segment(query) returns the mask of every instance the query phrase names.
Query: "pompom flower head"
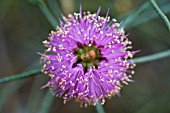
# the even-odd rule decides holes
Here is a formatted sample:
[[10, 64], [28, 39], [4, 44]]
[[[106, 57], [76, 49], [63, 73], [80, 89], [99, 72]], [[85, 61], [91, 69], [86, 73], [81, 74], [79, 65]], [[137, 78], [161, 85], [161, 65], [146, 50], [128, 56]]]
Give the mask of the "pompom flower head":
[[84, 12], [84, 17], [82, 14], [82, 9], [80, 5], [80, 13], [74, 13], [74, 15], [69, 15], [68, 18], [63, 16], [63, 20], [64, 21], [60, 20], [60, 26], [57, 26], [56, 33], [52, 31], [48, 39], [43, 42], [47, 48], [46, 53], [42, 54], [42, 59], [44, 63], [44, 67], [42, 68], [42, 72], [49, 75], [51, 78], [47, 84], [43, 87], [49, 87], [56, 96], [63, 97], [64, 101], [65, 102], [73, 98], [81, 103], [81, 105], [96, 105], [97, 101], [99, 101], [104, 105], [105, 98], [109, 98], [113, 96], [118, 95], [122, 86], [121, 83], [129, 84], [132, 73], [134, 72], [130, 70], [135, 66], [129, 59], [136, 53], [128, 51], [131, 47], [131, 42], [127, 40], [127, 35], [125, 35], [123, 28], [119, 29], [117, 28], [121, 25], [114, 20], [113, 18], [110, 22], [109, 11], [108, 11], [105, 17], [99, 17], [100, 7], [95, 15], [88, 12]]

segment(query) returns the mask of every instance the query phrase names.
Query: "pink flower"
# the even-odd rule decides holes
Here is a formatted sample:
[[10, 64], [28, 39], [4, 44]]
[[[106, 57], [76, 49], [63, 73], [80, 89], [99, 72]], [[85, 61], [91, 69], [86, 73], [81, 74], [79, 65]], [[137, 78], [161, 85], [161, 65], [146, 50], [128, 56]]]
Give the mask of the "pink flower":
[[68, 18], [63, 16], [63, 21], [60, 20], [60, 26], [57, 26], [56, 32], [52, 31], [48, 39], [43, 42], [47, 48], [47, 54], [41, 54], [44, 62], [44, 66], [41, 71], [49, 75], [51, 78], [45, 87], [49, 87], [56, 96], [63, 97], [65, 102], [73, 98], [81, 103], [81, 105], [96, 105], [97, 100], [101, 101], [101, 104], [104, 104], [105, 98], [109, 98], [116, 95], [119, 95], [120, 90], [122, 87], [122, 83], [129, 84], [127, 83], [133, 80], [130, 80], [131, 76], [134, 72], [130, 70], [135, 66], [131, 61], [127, 59], [132, 57], [135, 53], [127, 50], [132, 47], [130, 46], [131, 42], [127, 40], [127, 35], [125, 35], [123, 28], [119, 29], [118, 28], [120, 24], [114, 19], [110, 21], [109, 12], [107, 12], [106, 17], [99, 17], [100, 7], [95, 15], [90, 13], [91, 12], [84, 13], [84, 17], [82, 14], [82, 8], [80, 5], [80, 13], [74, 13], [74, 15], [69, 15]]

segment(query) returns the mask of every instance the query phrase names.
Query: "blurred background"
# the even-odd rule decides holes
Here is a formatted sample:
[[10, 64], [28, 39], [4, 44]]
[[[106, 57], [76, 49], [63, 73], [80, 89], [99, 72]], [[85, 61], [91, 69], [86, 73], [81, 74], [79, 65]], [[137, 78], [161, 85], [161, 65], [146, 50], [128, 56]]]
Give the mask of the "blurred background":
[[[42, 1], [38, 0], [0, 0], [0, 77], [4, 77], [23, 72], [28, 70], [40, 68], [39, 60], [40, 56], [35, 52], [43, 52], [45, 48], [41, 42], [46, 39], [51, 30], [55, 30], [55, 27], [58, 23], [58, 18], [60, 18], [62, 13], [67, 16], [70, 13], [79, 12], [79, 7], [81, 3], [83, 7], [83, 11], [88, 11], [95, 13], [100, 5], [102, 8], [100, 15], [104, 17], [109, 7], [111, 18], [115, 18], [121, 21], [125, 21], [125, 25], [126, 33], [129, 33], [129, 38], [133, 43], [133, 50], [142, 50], [134, 56], [139, 57], [155, 53], [166, 50], [170, 48], [170, 33], [164, 23], [147, 0], [73, 0], [46, 0]], [[169, 73], [170, 65], [170, 57], [169, 57], [151, 62], [138, 64], [135, 70], [136, 73], [132, 76], [136, 83], [130, 83], [127, 87], [125, 84], [121, 92], [122, 97], [114, 97], [106, 102], [104, 106], [106, 113], [170, 113], [170, 71]], [[95, 107], [81, 108], [79, 107], [79, 103], [74, 102], [73, 100], [68, 102], [67, 104], [63, 104], [62, 98], [46, 98], [46, 96], [51, 94], [46, 93], [47, 89], [40, 89], [47, 81], [49, 79], [47, 75], [38, 75], [38, 76], [16, 81], [10, 83], [0, 84], [0, 113], [44, 113], [42, 102], [46, 101], [44, 106], [50, 106], [50, 109], [44, 109], [51, 113], [95, 113]], [[170, 18], [170, 0], [156, 0], [162, 11]]]

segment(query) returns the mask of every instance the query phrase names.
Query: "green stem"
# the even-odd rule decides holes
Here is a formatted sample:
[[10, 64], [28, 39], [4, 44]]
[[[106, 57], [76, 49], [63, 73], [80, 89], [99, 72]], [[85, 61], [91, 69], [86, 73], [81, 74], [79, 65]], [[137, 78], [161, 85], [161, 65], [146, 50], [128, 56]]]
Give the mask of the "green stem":
[[134, 58], [133, 61], [138, 64], [139, 63], [149, 62], [152, 61], [156, 60], [170, 56], [170, 49], [167, 50], [162, 52], [161, 52], [150, 55], [137, 58]]
[[150, 0], [150, 3], [155, 10], [158, 14], [163, 20], [167, 26], [168, 28], [169, 31], [170, 29], [170, 23], [167, 17], [166, 16], [161, 10], [154, 0]]
[[[4, 86], [0, 89], [0, 108], [2, 108], [2, 107], [7, 100], [8, 100], [10, 96], [22, 86], [23, 86], [23, 85], [27, 80], [24, 79], [24, 80], [16, 82], [11, 83]], [[27, 68], [26, 69], [25, 71], [30, 70], [35, 68], [39, 68], [40, 65], [38, 61], [37, 60], [33, 63]]]
[[[53, 13], [54, 17], [58, 19], [61, 15], [61, 10], [56, 0], [48, 0], [48, 3], [52, 13]], [[59, 21], [56, 22], [59, 24]]]
[[95, 106], [98, 113], [105, 113], [104, 109], [99, 100], [96, 104], [96, 106]]
[[42, 103], [42, 105], [38, 113], [49, 113], [50, 109], [51, 106], [54, 100], [55, 95], [54, 97], [48, 90], [46, 94], [46, 95]]
[[[170, 49], [167, 50], [162, 52], [161, 52], [150, 55], [137, 58], [135, 58], [132, 60], [136, 63], [142, 63], [156, 60], [170, 56]], [[2, 83], [9, 82], [21, 79], [26, 78], [39, 74], [41, 74], [41, 73], [40, 69], [37, 69], [30, 71], [19, 74], [14, 75], [9, 77], [2, 78], [0, 79], [0, 83]]]
[[127, 29], [129, 26], [130, 24], [131, 26], [132, 22], [134, 22], [135, 19], [139, 17], [138, 16], [149, 6], [149, 4], [147, 1], [144, 3], [138, 8], [132, 11], [130, 15], [127, 17], [126, 18], [122, 24], [121, 24], [120, 28], [123, 27]]
[[8, 84], [3, 86], [1, 90], [0, 88], [0, 108], [2, 108], [5, 102], [9, 99], [11, 99], [9, 97], [22, 86], [23, 86], [23, 85], [26, 81], [27, 80], [23, 80], [18, 82], [14, 82], [10, 84]]
[[[25, 112], [23, 113], [35, 113], [40, 110], [36, 109], [41, 105], [38, 104], [42, 102], [41, 101], [43, 97], [44, 94], [40, 91], [40, 87], [42, 87], [42, 82], [43, 84], [44, 79], [46, 79], [46, 77], [43, 77], [43, 78], [39, 76], [35, 76], [32, 84], [29, 85], [31, 85], [31, 89], [29, 93], [27, 104], [26, 107], [27, 105]], [[34, 102], [31, 101], [35, 100], [34, 101]]]
[[[135, 23], [134, 23], [129, 26], [128, 25], [128, 29], [132, 28], [139, 25], [144, 23], [148, 21], [157, 17], [157, 14], [153, 13], [154, 12], [150, 10], [144, 13], [139, 16], [140, 20], [135, 21]], [[168, 3], [166, 4], [161, 6], [162, 12], [163, 10], [165, 14], [169, 13], [170, 11], [170, 7], [169, 9], [170, 3]]]
[[21, 79], [26, 78], [39, 74], [41, 74], [41, 73], [40, 69], [35, 69], [37, 70], [34, 70], [26, 72], [19, 74], [13, 75], [9, 77], [2, 78], [0, 79], [0, 83], [4, 83], [13, 81]]
[[50, 23], [54, 28], [55, 30], [57, 23], [57, 21], [51, 13], [47, 7], [43, 0], [39, 0], [39, 5], [38, 3], [39, 7], [48, 20]]

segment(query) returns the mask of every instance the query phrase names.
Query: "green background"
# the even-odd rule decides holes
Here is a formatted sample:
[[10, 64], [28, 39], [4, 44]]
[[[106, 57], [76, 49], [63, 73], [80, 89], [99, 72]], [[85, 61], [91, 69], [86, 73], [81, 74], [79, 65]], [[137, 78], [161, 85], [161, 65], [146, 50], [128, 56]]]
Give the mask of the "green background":
[[[104, 17], [109, 7], [111, 18], [115, 18], [121, 21], [125, 21], [126, 34], [129, 34], [129, 38], [132, 42], [133, 50], [142, 50], [134, 56], [135, 58], [160, 52], [170, 48], [170, 32], [165, 24], [147, 0], [73, 0], [44, 0], [44, 2], [36, 0], [0, 0], [0, 77], [4, 77], [23, 72], [27, 70], [40, 68], [39, 60], [40, 56], [35, 52], [43, 52], [45, 48], [42, 43], [43, 40], [47, 39], [49, 33], [53, 30], [55, 30], [54, 26], [58, 23], [58, 18], [60, 18], [62, 13], [67, 16], [70, 13], [79, 12], [79, 7], [81, 3], [84, 11], [88, 11], [95, 13], [100, 5], [102, 8], [100, 15]], [[133, 76], [134, 83], [130, 83], [127, 87], [125, 84], [121, 91], [121, 97], [114, 97], [109, 100], [107, 98], [104, 108], [107, 113], [169, 113], [170, 111], [170, 57], [146, 63], [137, 64], [135, 71], [136, 72]], [[95, 113], [95, 107], [90, 106], [87, 108], [80, 108], [78, 103], [71, 100], [67, 104], [63, 104], [62, 98], [52, 98], [50, 94], [46, 93], [47, 89], [40, 89], [47, 81], [49, 79], [47, 75], [38, 75], [38, 76], [29, 78], [24, 80], [20, 80], [9, 83], [0, 84], [0, 113], [67, 113]], [[157, 3], [169, 19], [170, 17], [170, 0], [156, 0]], [[54, 18], [49, 17], [51, 13]], [[45, 12], [47, 7], [49, 12]], [[45, 104], [43, 103], [45, 99]], [[46, 7], [44, 7], [45, 3]]]

